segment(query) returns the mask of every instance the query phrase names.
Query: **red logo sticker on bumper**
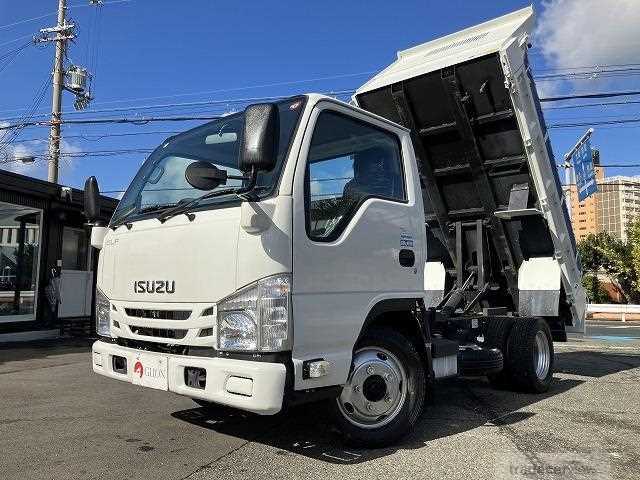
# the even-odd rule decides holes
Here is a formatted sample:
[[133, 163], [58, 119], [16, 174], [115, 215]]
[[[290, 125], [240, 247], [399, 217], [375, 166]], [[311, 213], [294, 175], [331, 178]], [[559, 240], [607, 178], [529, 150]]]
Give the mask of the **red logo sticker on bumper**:
[[141, 379], [143, 375], [144, 368], [141, 362], [137, 360], [134, 366], [134, 373], [136, 373], [138, 374]]

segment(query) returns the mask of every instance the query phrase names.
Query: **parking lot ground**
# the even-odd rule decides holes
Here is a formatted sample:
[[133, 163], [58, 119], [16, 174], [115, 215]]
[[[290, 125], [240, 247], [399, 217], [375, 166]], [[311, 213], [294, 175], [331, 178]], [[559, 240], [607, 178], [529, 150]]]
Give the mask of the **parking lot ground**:
[[640, 342], [636, 339], [615, 341], [587, 338], [556, 345], [556, 380], [549, 394], [533, 395], [494, 390], [483, 379], [454, 379], [441, 383], [413, 434], [397, 447], [380, 450], [356, 450], [345, 446], [329, 424], [323, 405], [308, 405], [273, 418], [205, 411], [188, 399], [103, 378], [91, 373], [89, 343], [66, 343], [62, 346], [5, 348], [0, 351], [0, 479], [143, 479], [312, 478], [323, 479], [388, 478], [469, 479], [524, 478], [525, 468], [564, 464], [570, 459], [574, 468], [588, 468], [588, 476], [536, 476], [532, 478], [592, 478], [637, 479], [640, 465]]

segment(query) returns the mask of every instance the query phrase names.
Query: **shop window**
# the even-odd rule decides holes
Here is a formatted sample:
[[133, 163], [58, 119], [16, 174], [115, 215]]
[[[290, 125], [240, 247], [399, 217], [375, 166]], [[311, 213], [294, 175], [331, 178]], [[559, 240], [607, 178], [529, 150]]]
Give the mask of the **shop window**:
[[[37, 298], [37, 292], [40, 238], [41, 234], [41, 211], [16, 205], [0, 202], [0, 230], [5, 235], [0, 235], [0, 323], [34, 320]], [[33, 230], [33, 236], [27, 234]]]

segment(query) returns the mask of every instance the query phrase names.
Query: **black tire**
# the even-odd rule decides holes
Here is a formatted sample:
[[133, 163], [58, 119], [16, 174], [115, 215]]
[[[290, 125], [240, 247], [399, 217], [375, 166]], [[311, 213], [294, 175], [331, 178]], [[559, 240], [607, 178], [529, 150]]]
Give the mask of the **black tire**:
[[[372, 426], [364, 427], [358, 426], [346, 417], [345, 409], [339, 405], [341, 397], [330, 403], [330, 412], [337, 427], [342, 433], [346, 443], [357, 447], [374, 448], [381, 448], [395, 443], [410, 432], [421, 414], [424, 406], [426, 393], [426, 377], [424, 365], [421, 357], [413, 344], [404, 336], [393, 330], [382, 328], [367, 332], [355, 348], [354, 353], [368, 347], [380, 348], [392, 354], [402, 366], [406, 375], [406, 394], [393, 418], [387, 423], [379, 427]], [[352, 377], [353, 371], [353, 365], [347, 383], [344, 388], [351, 388], [349, 381]]]
[[503, 356], [501, 351], [495, 348], [491, 349], [479, 349], [467, 348], [461, 350], [458, 354], [458, 361], [459, 371], [462, 376], [481, 376], [494, 374], [503, 370]]
[[508, 339], [515, 319], [511, 317], [497, 317], [488, 319], [486, 330], [484, 335], [485, 339], [484, 344], [487, 348], [498, 348], [502, 353], [504, 361], [504, 365], [502, 370], [488, 375], [488, 379], [492, 386], [502, 389], [507, 388], [510, 384], [510, 376], [508, 370]]
[[[549, 326], [546, 321], [540, 318], [523, 318], [515, 321], [508, 340], [507, 370], [510, 378], [511, 385], [518, 390], [531, 393], [543, 393], [549, 390], [553, 379], [554, 357], [553, 341]], [[539, 365], [538, 359], [541, 355], [537, 346], [536, 337], [541, 338], [541, 342], [545, 342], [548, 349], [548, 367], [546, 373], [535, 371]]]

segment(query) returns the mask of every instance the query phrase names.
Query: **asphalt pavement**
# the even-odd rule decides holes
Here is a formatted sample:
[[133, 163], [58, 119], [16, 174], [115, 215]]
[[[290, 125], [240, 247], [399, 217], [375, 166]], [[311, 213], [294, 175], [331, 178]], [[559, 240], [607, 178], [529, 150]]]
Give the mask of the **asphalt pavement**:
[[640, 468], [640, 341], [637, 325], [592, 324], [587, 336], [556, 345], [556, 372], [553, 388], [545, 395], [531, 395], [492, 389], [484, 379], [455, 379], [441, 383], [413, 434], [397, 447], [379, 450], [354, 450], [342, 444], [339, 434], [330, 426], [323, 405], [308, 405], [271, 418], [202, 409], [186, 398], [106, 379], [91, 372], [88, 344], [81, 342], [54, 346], [0, 348], [0, 479], [183, 479], [352, 478], [398, 478], [459, 479], [529, 478], [541, 468], [568, 468], [569, 476], [559, 476], [554, 469], [534, 478], [582, 478], [637, 479]]

